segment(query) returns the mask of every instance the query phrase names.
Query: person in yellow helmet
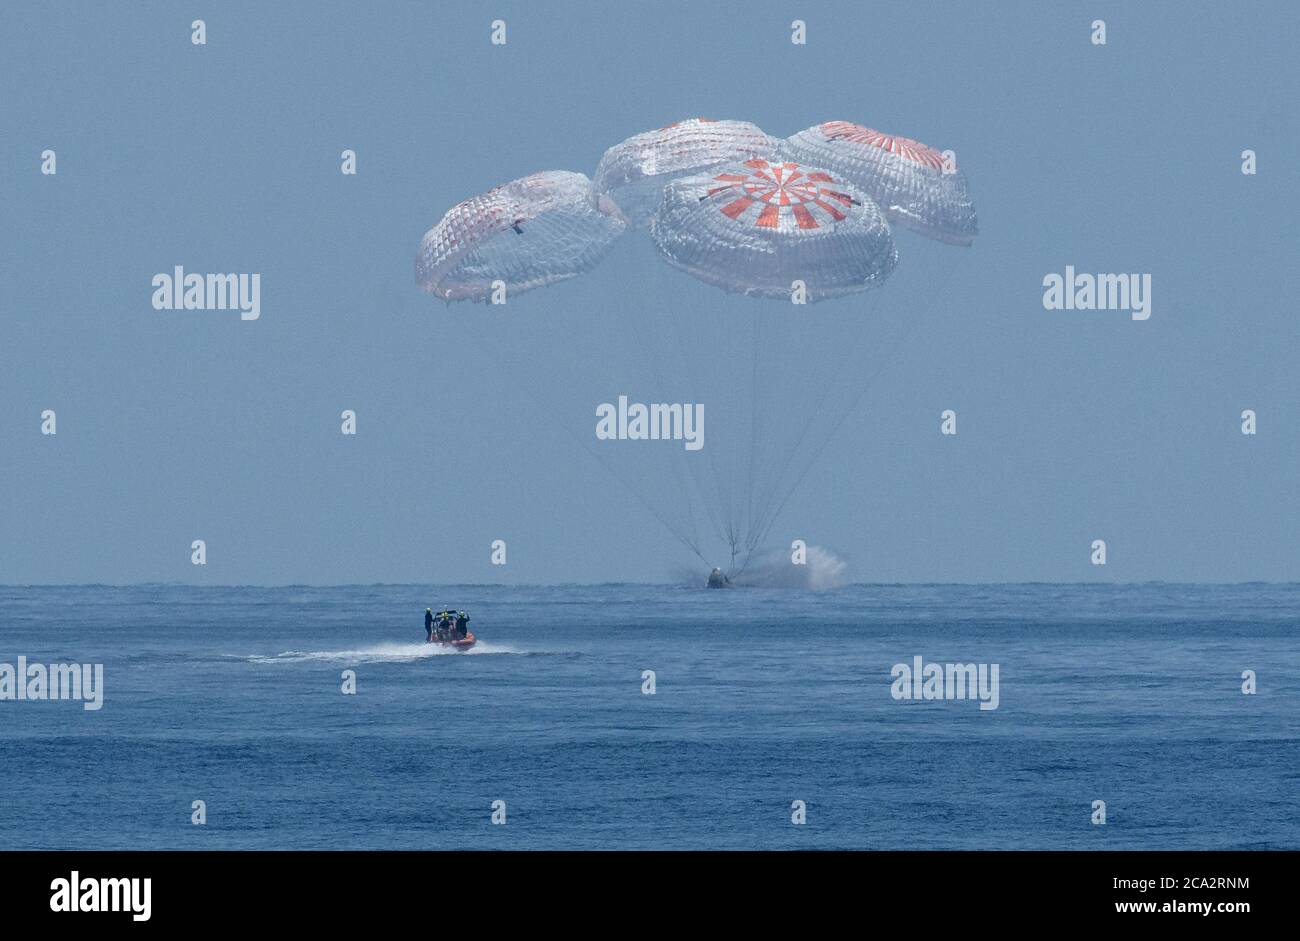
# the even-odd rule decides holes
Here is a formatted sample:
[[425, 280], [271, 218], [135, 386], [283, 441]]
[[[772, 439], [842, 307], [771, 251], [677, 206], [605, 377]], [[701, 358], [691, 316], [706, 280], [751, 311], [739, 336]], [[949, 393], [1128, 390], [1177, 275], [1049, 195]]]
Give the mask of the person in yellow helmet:
[[435, 618], [435, 638], [440, 642], [444, 642], [450, 639], [451, 613], [446, 610], [438, 612]]

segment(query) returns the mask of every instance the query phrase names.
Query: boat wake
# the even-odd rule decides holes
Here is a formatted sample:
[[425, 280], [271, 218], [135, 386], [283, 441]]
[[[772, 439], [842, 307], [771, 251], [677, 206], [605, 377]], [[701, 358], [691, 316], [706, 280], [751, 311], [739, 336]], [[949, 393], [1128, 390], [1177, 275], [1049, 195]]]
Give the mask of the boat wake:
[[248, 662], [260, 664], [313, 662], [381, 663], [403, 663], [441, 656], [472, 656], [521, 653], [508, 645], [485, 643], [481, 641], [468, 651], [460, 651], [437, 644], [419, 643], [390, 643], [355, 649], [324, 651], [286, 651], [273, 655], [251, 655], [243, 659]]

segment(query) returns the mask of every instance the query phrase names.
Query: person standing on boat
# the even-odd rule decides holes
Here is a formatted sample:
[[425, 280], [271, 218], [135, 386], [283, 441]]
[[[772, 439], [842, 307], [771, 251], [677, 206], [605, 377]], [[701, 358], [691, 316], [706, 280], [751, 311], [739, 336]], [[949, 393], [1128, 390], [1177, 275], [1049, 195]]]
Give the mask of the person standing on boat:
[[463, 639], [467, 636], [469, 616], [464, 611], [457, 611], [457, 626], [458, 636]]
[[426, 642], [432, 642], [433, 636], [433, 616], [431, 608], [426, 608], [426, 611], [424, 621], [426, 632]]

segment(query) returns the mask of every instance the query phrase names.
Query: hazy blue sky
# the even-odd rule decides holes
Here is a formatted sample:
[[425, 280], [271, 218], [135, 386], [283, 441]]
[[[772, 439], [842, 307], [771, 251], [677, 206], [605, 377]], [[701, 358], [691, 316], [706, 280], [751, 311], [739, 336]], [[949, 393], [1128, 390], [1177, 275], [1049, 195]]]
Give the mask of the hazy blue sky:
[[[899, 234], [900, 266], [875, 303], [915, 322], [862, 405], [838, 432], [773, 531], [776, 545], [798, 535], [843, 555], [857, 580], [1300, 580], [1297, 213], [1296, 4], [740, 2], [730, 3], [7, 4], [0, 36], [0, 201], [4, 222], [0, 333], [0, 583], [184, 581], [215, 583], [660, 580], [687, 558], [648, 512], [589, 455], [539, 421], [518, 383], [456, 327], [455, 314], [414, 287], [411, 263], [421, 235], [456, 201], [538, 169], [593, 171], [603, 149], [631, 134], [695, 115], [751, 120], [778, 137], [832, 118], [856, 121], [957, 151], [980, 213], [981, 236], [966, 251]], [[697, 305], [702, 318], [721, 295], [623, 246], [588, 276], [517, 300], [539, 318], [583, 304], [608, 310], [608, 343], [634, 343], [626, 284], [652, 285], [655, 305]], [[193, 272], [260, 272], [262, 319], [246, 323], [231, 313], [154, 311], [150, 278], [178, 264]], [[1044, 311], [1041, 280], [1065, 269], [1152, 274], [1153, 314], [1142, 324], [1119, 312]], [[959, 411], [958, 438], [938, 435], [942, 409]], [[1091, 539], [1108, 540], [1108, 566], [1089, 565]], [[509, 565], [489, 565], [489, 543], [507, 539]], [[343, 408], [358, 411], [359, 435], [338, 433]], [[508, 45], [489, 45], [489, 22], [507, 20]], [[1260, 434], [1242, 436], [1239, 414], [1256, 408]], [[358, 175], [339, 174], [342, 149], [358, 151]], [[208, 45], [191, 46], [189, 22], [206, 19]], [[57, 150], [58, 175], [40, 175], [40, 151]], [[207, 540], [208, 566], [191, 566], [189, 544]], [[58, 436], [40, 435], [40, 413], [57, 410]], [[437, 362], [455, 362], [456, 384], [435, 382]], [[792, 19], [807, 20], [807, 46], [789, 42]], [[1107, 20], [1108, 45], [1089, 43], [1094, 18]], [[1258, 152], [1258, 175], [1239, 172], [1245, 148]], [[556, 331], [554, 352], [572, 353], [575, 340]]]

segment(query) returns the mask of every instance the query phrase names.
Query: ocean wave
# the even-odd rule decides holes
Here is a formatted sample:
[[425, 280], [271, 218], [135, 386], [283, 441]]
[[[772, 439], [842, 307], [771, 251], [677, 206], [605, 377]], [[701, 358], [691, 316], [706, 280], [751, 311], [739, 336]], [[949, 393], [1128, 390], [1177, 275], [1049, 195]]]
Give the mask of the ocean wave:
[[460, 651], [436, 644], [420, 643], [389, 643], [354, 649], [321, 651], [305, 651], [291, 650], [272, 655], [250, 655], [242, 659], [248, 662], [261, 664], [315, 662], [384, 663], [403, 663], [441, 656], [473, 656], [523, 653], [507, 645], [480, 642], [468, 651]]

